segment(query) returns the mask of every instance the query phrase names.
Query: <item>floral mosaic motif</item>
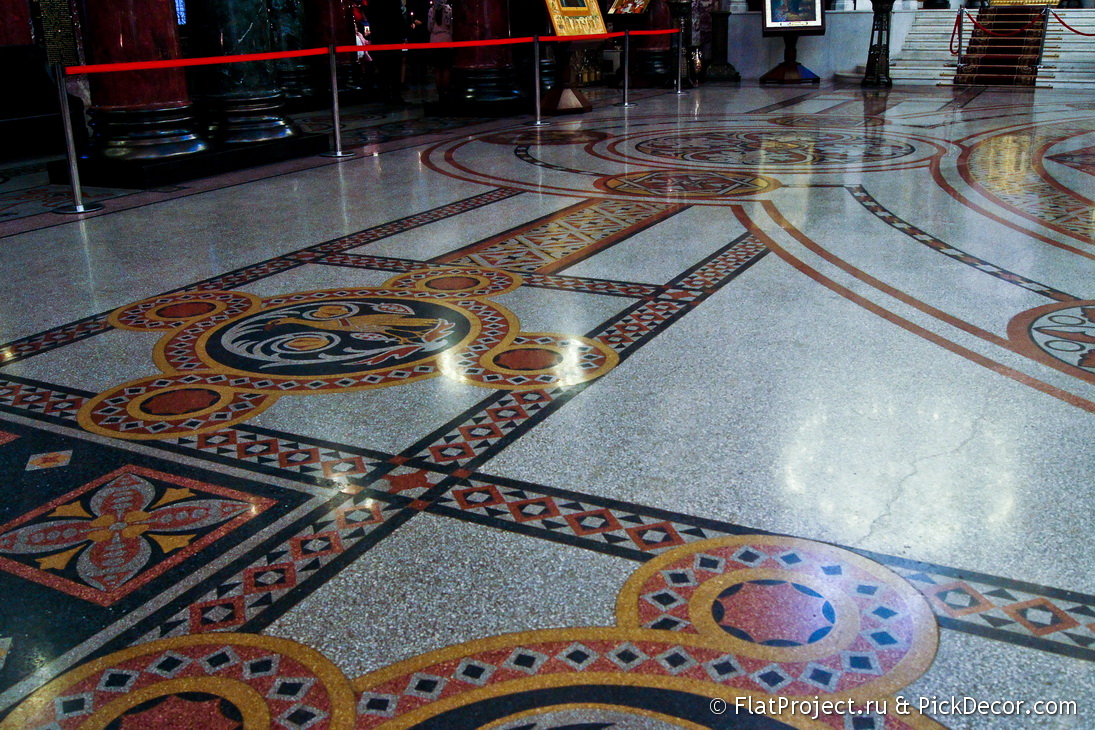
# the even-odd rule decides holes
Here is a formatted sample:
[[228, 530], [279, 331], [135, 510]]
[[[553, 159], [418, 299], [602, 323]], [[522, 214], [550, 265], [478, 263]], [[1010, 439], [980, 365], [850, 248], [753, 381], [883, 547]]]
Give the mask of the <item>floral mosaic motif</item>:
[[263, 299], [235, 292], [208, 291], [168, 294], [122, 307], [109, 317], [116, 327], [133, 330], [166, 331], [152, 355], [163, 374], [132, 380], [100, 393], [82, 406], [77, 419], [87, 431], [129, 439], [158, 439], [214, 432], [256, 416], [285, 395], [309, 395], [396, 386], [441, 376], [479, 387], [513, 390], [565, 387], [596, 378], [616, 366], [619, 358], [610, 347], [581, 336], [521, 331], [516, 315], [488, 298], [516, 290], [524, 281], [516, 274], [497, 269], [454, 266], [422, 268], [397, 275], [378, 288], [335, 289], [293, 293]]
[[1095, 374], [1095, 305], [1077, 306], [1057, 310], [1037, 318], [1030, 326], [1030, 336], [1038, 347], [1044, 352], [1057, 359]]
[[135, 466], [126, 466], [98, 479], [0, 528], [0, 569], [103, 605], [111, 604], [271, 506], [273, 501]]
[[752, 174], [696, 170], [652, 170], [626, 173], [620, 175], [603, 177], [595, 182], [596, 187], [609, 192], [645, 196], [686, 199], [703, 198], [716, 198], [747, 195], [768, 192], [780, 186], [774, 179]]
[[801, 129], [784, 131], [710, 131], [653, 138], [639, 142], [635, 148], [644, 154], [670, 159], [731, 165], [758, 166], [841, 163], [851, 163], [897, 159], [914, 153], [915, 148], [909, 144], [890, 139], [873, 138], [855, 134]]
[[532, 130], [509, 130], [490, 134], [481, 138], [482, 141], [507, 146], [514, 146], [584, 144], [598, 142], [609, 138], [609, 133], [595, 130], [572, 130], [558, 129], [554, 130], [534, 129]]

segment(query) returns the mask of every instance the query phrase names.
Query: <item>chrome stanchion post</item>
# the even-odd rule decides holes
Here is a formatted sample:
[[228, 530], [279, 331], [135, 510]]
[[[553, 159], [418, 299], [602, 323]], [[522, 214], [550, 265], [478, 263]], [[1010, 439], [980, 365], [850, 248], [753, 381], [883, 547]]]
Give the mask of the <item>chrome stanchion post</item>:
[[959, 47], [958, 52], [957, 67], [959, 71], [964, 67], [963, 58], [963, 46], [964, 22], [965, 9], [960, 7], [958, 21], [959, 21], [958, 30], [958, 43]]
[[57, 84], [60, 112], [65, 136], [66, 154], [73, 200], [73, 204], [54, 208], [53, 212], [64, 214], [80, 214], [102, 210], [104, 206], [100, 203], [92, 202], [84, 204], [79, 177], [73, 130], [69, 110], [65, 80], [65, 72], [62, 64], [54, 64], [54, 71]]
[[330, 81], [332, 96], [332, 114], [335, 143], [334, 151], [322, 153], [319, 156], [344, 159], [356, 156], [356, 152], [343, 152], [340, 125], [340, 113], [337, 77], [337, 63], [334, 45], [329, 45], [329, 54]]
[[688, 95], [688, 91], [682, 89], [683, 63], [683, 52], [682, 33], [678, 32], [676, 35], [677, 67], [676, 80], [675, 87], [676, 85], [675, 95]]
[[629, 75], [630, 60], [629, 56], [630, 38], [630, 30], [624, 30], [624, 50], [623, 55], [624, 77], [624, 88], [623, 101], [614, 105], [620, 107], [633, 107], [637, 105], [629, 101]]
[[540, 37], [537, 35], [533, 37], [533, 52], [534, 86], [535, 120], [533, 124], [536, 126], [545, 126], [551, 123], [541, 120], [541, 79], [540, 56]]

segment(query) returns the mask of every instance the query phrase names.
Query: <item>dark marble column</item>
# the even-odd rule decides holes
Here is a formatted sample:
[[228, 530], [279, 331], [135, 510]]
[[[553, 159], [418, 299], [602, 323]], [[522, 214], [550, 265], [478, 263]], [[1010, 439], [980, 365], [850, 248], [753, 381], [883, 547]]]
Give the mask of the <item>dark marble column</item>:
[[[633, 86], [658, 86], [672, 82], [673, 75], [676, 71], [676, 65], [672, 55], [672, 45], [673, 41], [669, 35], [639, 36], [631, 40], [632, 58]], [[669, 4], [664, 0], [651, 0], [645, 13], [646, 29], [655, 30], [666, 30], [674, 27]]]
[[[268, 0], [271, 28], [272, 48], [277, 51], [297, 51], [305, 48], [304, 41], [305, 13], [304, 0]], [[312, 73], [306, 59], [298, 58], [276, 60], [275, 69], [278, 83], [286, 99], [298, 99], [315, 95], [316, 90], [311, 81]]]
[[[509, 106], [519, 102], [525, 97], [517, 81], [511, 49], [508, 45], [475, 48], [461, 48], [456, 51], [449, 101], [465, 105]], [[497, 39], [509, 37], [508, 5], [506, 0], [462, 0], [453, 4], [453, 41]]]
[[[207, 116], [211, 134], [218, 143], [229, 145], [285, 139], [298, 133], [294, 125], [282, 115], [284, 98], [278, 86], [272, 62], [259, 61], [196, 67], [192, 74], [196, 96]], [[265, 0], [189, 0], [188, 5], [188, 20], [191, 47], [195, 56], [238, 55], [271, 51], [270, 19]]]
[[[113, 160], [137, 160], [179, 156], [200, 152], [208, 145], [196, 131], [185, 75], [181, 68], [90, 74], [92, 136], [88, 157]], [[175, 7], [173, 0], [113, 0], [109, 2], [91, 2], [86, 5], [85, 48], [90, 64], [174, 59], [179, 57], [179, 41]]]

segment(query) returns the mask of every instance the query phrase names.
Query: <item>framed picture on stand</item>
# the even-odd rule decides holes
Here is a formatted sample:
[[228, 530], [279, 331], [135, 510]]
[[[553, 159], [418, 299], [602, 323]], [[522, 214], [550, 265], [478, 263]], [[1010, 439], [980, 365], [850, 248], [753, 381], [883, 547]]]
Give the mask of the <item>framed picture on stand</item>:
[[824, 35], [825, 29], [824, 0], [762, 0], [763, 24], [763, 35], [767, 36], [791, 33], [799, 35]]

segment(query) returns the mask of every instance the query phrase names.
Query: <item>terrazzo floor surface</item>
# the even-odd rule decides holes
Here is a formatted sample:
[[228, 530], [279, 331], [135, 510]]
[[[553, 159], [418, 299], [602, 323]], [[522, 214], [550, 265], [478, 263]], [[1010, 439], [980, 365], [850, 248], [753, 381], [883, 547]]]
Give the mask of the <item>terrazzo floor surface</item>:
[[[299, 160], [150, 192], [107, 191], [103, 213], [62, 219], [27, 165], [0, 186], [0, 471], [0, 727], [573, 728], [1095, 728], [1095, 574], [1092, 570], [1095, 379], [1095, 94], [914, 87], [874, 92], [825, 84], [815, 89], [728, 87], [649, 95], [625, 110], [605, 94], [593, 111], [536, 128], [525, 118], [450, 121], [353, 109], [346, 143], [363, 154], [347, 161]], [[312, 131], [328, 131], [319, 115], [300, 120]]]

